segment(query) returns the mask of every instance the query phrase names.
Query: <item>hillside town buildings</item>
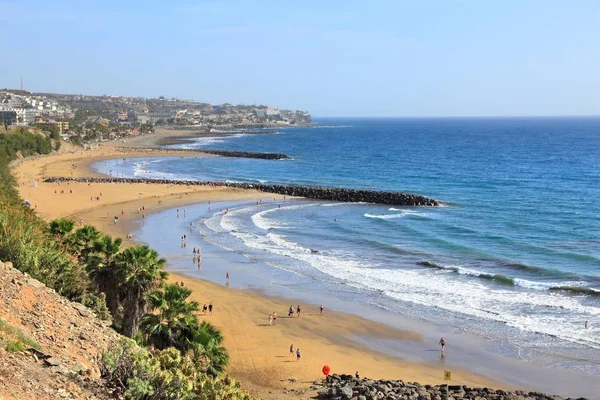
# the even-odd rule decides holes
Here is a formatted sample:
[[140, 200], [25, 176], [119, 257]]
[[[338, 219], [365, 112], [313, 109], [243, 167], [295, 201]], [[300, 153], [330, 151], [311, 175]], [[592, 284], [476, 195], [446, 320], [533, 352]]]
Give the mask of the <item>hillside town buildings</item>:
[[110, 95], [98, 96], [56, 94], [50, 93], [32, 93], [20, 90], [0, 90], [0, 125], [35, 125], [42, 128], [56, 127], [61, 136], [66, 139], [76, 136], [98, 140], [108, 140], [125, 135], [143, 134], [152, 131], [154, 126], [191, 127], [202, 127], [206, 129], [230, 129], [260, 127], [310, 125], [312, 121], [310, 113], [300, 110], [288, 110], [259, 105], [233, 105], [228, 103], [216, 105], [194, 101], [160, 97], [156, 98], [128, 97]]

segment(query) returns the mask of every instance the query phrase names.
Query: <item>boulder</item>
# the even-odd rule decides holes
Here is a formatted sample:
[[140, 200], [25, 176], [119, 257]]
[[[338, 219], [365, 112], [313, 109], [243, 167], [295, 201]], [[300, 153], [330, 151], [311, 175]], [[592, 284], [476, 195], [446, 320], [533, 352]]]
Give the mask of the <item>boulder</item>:
[[45, 358], [44, 362], [47, 366], [52, 367], [59, 366], [63, 363], [61, 361], [55, 358], [51, 357], [46, 359]]
[[349, 386], [344, 386], [340, 388], [340, 392], [344, 398], [349, 399], [351, 399], [353, 396], [353, 389]]

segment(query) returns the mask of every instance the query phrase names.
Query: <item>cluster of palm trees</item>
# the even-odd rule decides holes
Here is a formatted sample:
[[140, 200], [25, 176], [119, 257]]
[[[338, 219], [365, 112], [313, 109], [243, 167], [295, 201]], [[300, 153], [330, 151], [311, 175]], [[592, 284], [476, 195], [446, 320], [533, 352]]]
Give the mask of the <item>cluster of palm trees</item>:
[[122, 240], [105, 235], [91, 226], [87, 225], [74, 231], [74, 221], [62, 218], [50, 222], [50, 231], [63, 248], [86, 267], [92, 285], [99, 291], [105, 294], [107, 307], [113, 318], [113, 325], [125, 335], [160, 350], [172, 347], [183, 353], [192, 355], [207, 373], [215, 376], [222, 372], [228, 363], [228, 353], [222, 345], [223, 338], [220, 332], [209, 323], [205, 322], [199, 323], [194, 313], [199, 311], [199, 304], [188, 299], [192, 292], [188, 288], [173, 284], [166, 283], [167, 274], [164, 270], [166, 260], [155, 251], [147, 246], [134, 246], [121, 250]]

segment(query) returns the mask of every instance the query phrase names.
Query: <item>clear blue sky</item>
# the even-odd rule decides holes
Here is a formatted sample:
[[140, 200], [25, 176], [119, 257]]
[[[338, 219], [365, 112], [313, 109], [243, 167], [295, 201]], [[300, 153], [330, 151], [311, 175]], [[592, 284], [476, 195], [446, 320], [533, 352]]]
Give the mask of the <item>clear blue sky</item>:
[[306, 109], [317, 116], [410, 116], [581, 115], [600, 114], [600, 2], [596, 0], [500, 0], [496, 1], [474, 0], [394, 0], [202, 1], [173, 1], [0, 0], [0, 31], [3, 37], [0, 67], [0, 87], [17, 88], [23, 75], [26, 90], [50, 92], [180, 97], [214, 103], [260, 103], [282, 107]]

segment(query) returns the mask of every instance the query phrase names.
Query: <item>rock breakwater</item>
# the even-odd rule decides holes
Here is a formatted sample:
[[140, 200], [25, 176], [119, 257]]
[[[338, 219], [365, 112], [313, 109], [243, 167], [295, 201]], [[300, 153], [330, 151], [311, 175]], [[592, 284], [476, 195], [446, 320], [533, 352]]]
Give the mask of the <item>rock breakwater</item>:
[[101, 183], [124, 183], [181, 185], [194, 186], [219, 186], [243, 189], [253, 189], [264, 192], [290, 196], [302, 197], [312, 199], [342, 202], [360, 202], [404, 206], [439, 206], [440, 202], [423, 196], [399, 192], [392, 192], [338, 188], [258, 183], [258, 184], [235, 182], [226, 182], [158, 179], [102, 177], [80, 177], [76, 178], [66, 177], [49, 177], [44, 180], [49, 183], [60, 182]]
[[[473, 388], [462, 385], [448, 385], [448, 391], [445, 385], [423, 385], [412, 382], [404, 382], [400, 380], [374, 380], [366, 378], [359, 379], [349, 375], [339, 375], [335, 374], [327, 377], [320, 385], [322, 389], [318, 391], [318, 399], [348, 400], [436, 400], [458, 400], [462, 399], [469, 400], [564, 400], [565, 398], [558, 396], [553, 396], [538, 392], [514, 391], [509, 391], [486, 388]], [[577, 400], [586, 400], [584, 397]]]
[[[288, 155], [281, 153], [274, 153], [252, 152], [243, 151], [221, 150], [209, 150], [205, 149], [199, 151], [206, 154], [216, 155], [226, 157], [252, 158], [259, 159], [273, 160], [277, 160], [290, 159]], [[186, 149], [188, 150], [195, 151], [192, 149]]]
[[[250, 152], [246, 151], [222, 150], [198, 149], [182, 149], [152, 148], [140, 147], [135, 149], [136, 152], [149, 152], [154, 153], [158, 151], [164, 151], [169, 152], [169, 150], [178, 153], [192, 153], [216, 155], [224, 157], [241, 158], [249, 158], [271, 160], [281, 160], [292, 159], [288, 155], [281, 153]], [[123, 149], [128, 152], [132, 151], [131, 147]]]

